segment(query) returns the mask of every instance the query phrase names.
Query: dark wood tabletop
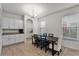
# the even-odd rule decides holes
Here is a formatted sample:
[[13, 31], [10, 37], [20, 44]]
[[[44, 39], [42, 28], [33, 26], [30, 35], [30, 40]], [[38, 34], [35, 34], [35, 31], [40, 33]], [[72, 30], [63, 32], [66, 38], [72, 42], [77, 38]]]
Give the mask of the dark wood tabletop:
[[54, 42], [58, 41], [58, 38], [56, 37], [48, 37], [48, 41], [51, 42], [53, 41]]

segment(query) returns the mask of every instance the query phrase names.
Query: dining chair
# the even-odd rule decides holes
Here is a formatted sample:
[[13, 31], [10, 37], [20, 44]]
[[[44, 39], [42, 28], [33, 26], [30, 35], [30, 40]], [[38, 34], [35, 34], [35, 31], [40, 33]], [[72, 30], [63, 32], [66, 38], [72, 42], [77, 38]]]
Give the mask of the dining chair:
[[53, 33], [49, 33], [48, 36], [50, 37], [54, 37], [54, 34]]
[[49, 44], [49, 49], [52, 50], [52, 48], [53, 48], [55, 52], [53, 55], [55, 55], [57, 52], [58, 56], [59, 56], [62, 49], [61, 50], [62, 42], [62, 38], [58, 37], [60, 38], [55, 38], [59, 40], [55, 42], [54, 47], [54, 48], [52, 46], [52, 43]]
[[43, 33], [43, 36], [47, 37], [47, 33]]
[[46, 36], [41, 36], [40, 46], [41, 50], [44, 49], [45, 49], [45, 51], [46, 53], [49, 45], [49, 43], [47, 39]]
[[32, 45], [33, 43], [35, 47], [36, 44], [37, 47], [38, 41], [37, 43], [38, 35], [36, 34], [34, 34], [32, 38]]
[[59, 38], [57, 42], [54, 46], [54, 50], [57, 51], [57, 52], [59, 56], [62, 51], [62, 39], [64, 38], [60, 37]]

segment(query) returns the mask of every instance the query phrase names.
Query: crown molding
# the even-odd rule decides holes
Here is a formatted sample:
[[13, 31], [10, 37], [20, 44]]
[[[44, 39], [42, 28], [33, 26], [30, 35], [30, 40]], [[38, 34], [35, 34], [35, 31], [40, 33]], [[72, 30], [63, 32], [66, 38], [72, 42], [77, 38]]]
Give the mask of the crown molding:
[[69, 8], [64, 9], [54, 12], [48, 14], [38, 18], [38, 19], [42, 19], [43, 18], [51, 15], [57, 13], [70, 9], [74, 8], [74, 7], [78, 7], [79, 5], [79, 4], [73, 6], [71, 7], [67, 7]]

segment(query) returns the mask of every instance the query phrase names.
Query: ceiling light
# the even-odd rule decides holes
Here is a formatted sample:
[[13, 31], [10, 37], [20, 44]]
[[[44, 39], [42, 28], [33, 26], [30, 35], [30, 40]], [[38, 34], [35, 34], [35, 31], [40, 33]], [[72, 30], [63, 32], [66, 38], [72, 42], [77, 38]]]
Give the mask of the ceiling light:
[[23, 5], [23, 10], [28, 14], [33, 17], [35, 17], [41, 14], [42, 12], [43, 14], [44, 8], [43, 7], [37, 4], [25, 4], [27, 5]]

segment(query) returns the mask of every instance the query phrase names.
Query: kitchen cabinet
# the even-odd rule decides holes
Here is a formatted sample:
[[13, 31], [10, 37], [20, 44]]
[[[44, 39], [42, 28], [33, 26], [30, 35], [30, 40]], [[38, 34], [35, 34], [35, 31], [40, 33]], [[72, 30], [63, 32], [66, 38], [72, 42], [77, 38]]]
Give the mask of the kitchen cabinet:
[[17, 33], [15, 36], [15, 43], [19, 42], [19, 35]]
[[10, 23], [10, 28], [8, 29], [19, 29], [19, 23], [18, 25], [19, 21], [19, 20], [14, 19], [13, 21], [13, 19], [8, 22], [10, 22], [9, 25]]
[[19, 39], [20, 43], [22, 41], [24, 41], [24, 34], [19, 34]]
[[10, 19], [9, 22], [10, 22], [9, 25], [9, 29], [14, 29], [15, 27], [15, 23], [13, 19]]
[[25, 41], [24, 40], [24, 34], [16, 34], [14, 35], [3, 35], [2, 38], [2, 45], [4, 46], [17, 43]]
[[19, 27], [17, 26], [19, 26], [18, 22], [20, 21], [15, 19], [14, 22], [14, 29], [19, 29]]
[[8, 18], [2, 18], [2, 23], [1, 27], [4, 29], [23, 29], [23, 20], [16, 19]]
[[9, 22], [10, 24], [9, 19], [5, 18], [7, 19], [4, 18], [2, 19], [1, 28], [8, 29], [9, 27]]
[[10, 35], [9, 34], [8, 39], [9, 44], [14, 44], [16, 40], [14, 39], [16, 38], [15, 35]]
[[23, 20], [19, 20], [18, 23], [18, 27], [19, 29], [23, 29]]
[[6, 36], [2, 36], [2, 45], [4, 46], [9, 44], [8, 40], [9, 42], [8, 37], [8, 35], [4, 35]]
[[16, 36], [16, 43], [19, 42], [23, 42], [24, 40], [24, 34], [19, 34], [17, 35]]

